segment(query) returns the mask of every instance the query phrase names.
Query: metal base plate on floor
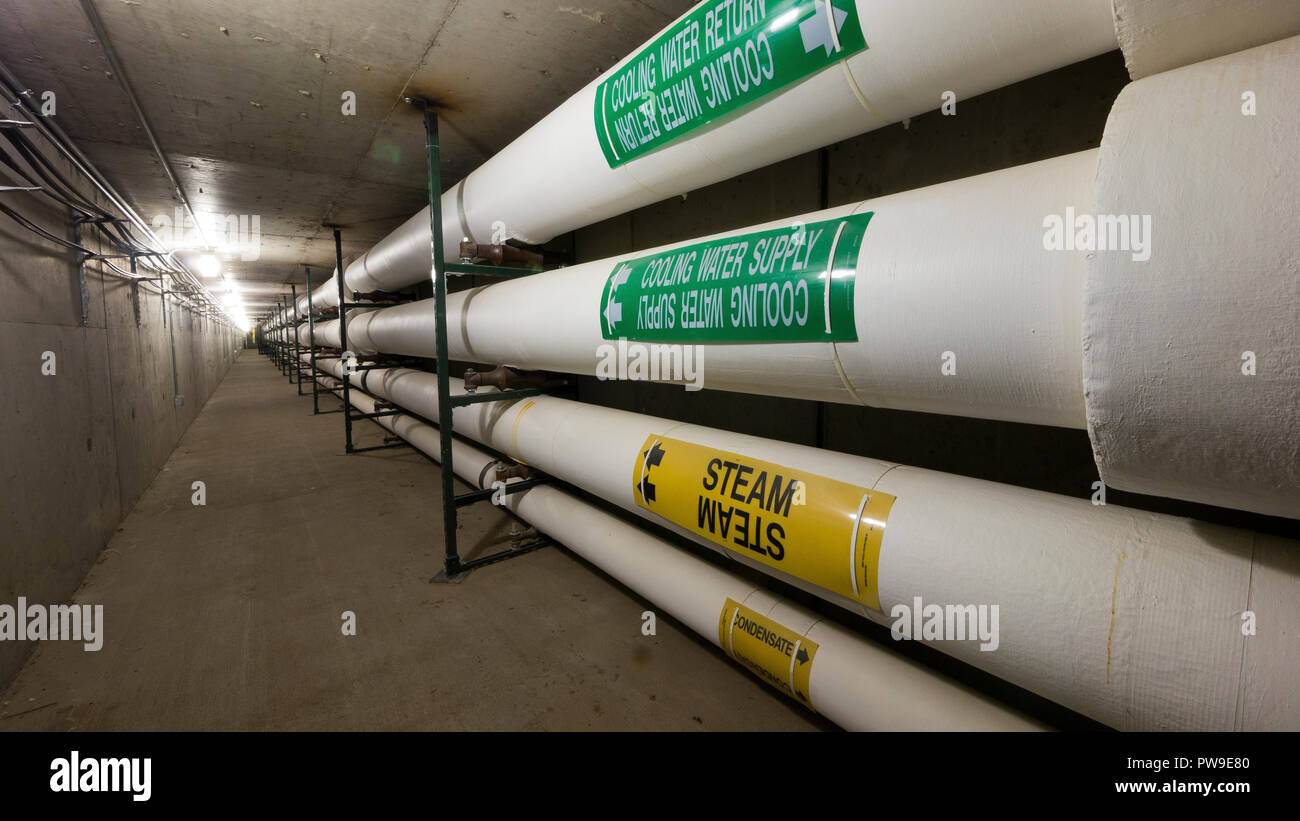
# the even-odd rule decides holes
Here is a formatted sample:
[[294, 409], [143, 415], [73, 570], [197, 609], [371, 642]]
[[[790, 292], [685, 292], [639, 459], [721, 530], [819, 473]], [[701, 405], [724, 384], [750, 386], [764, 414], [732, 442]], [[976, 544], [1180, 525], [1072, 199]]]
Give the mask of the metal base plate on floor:
[[538, 549], [554, 543], [546, 536], [538, 536], [521, 543], [516, 547], [508, 548], [486, 557], [472, 560], [463, 564], [461, 570], [452, 575], [448, 575], [445, 568], [431, 579], [430, 583], [453, 584], [460, 584], [474, 570], [484, 566], [509, 559]]
[[458, 584], [464, 581], [472, 572], [473, 568], [462, 570], [450, 576], [448, 576], [445, 568], [438, 572], [435, 576], [430, 579], [430, 583], [449, 584]]

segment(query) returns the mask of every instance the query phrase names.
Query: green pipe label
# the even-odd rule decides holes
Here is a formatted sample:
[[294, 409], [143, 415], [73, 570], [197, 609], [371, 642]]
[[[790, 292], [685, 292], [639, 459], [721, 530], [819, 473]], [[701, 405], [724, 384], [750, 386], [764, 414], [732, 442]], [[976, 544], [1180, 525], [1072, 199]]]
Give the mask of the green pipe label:
[[690, 343], [857, 341], [853, 290], [858, 258], [872, 211], [841, 218], [721, 238], [618, 263], [604, 285], [600, 306], [603, 338]]
[[609, 167], [614, 168], [687, 135], [866, 48], [854, 0], [710, 0], [699, 5], [636, 54], [596, 90], [595, 130]]

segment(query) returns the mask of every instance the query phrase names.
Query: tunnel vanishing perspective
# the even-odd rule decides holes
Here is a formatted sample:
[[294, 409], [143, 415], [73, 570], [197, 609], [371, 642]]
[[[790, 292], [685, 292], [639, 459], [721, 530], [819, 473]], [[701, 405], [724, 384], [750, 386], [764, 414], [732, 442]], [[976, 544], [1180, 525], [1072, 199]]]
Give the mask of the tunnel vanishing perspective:
[[[1300, 6], [1283, 0], [590, 0], [580, 8], [503, 0], [317, 4], [20, 0], [0, 10], [0, 295], [6, 357], [5, 522], [0, 614], [0, 730], [698, 730], [1005, 731], [1003, 753], [1046, 775], [1052, 742], [1024, 731], [1088, 732], [1065, 754], [1104, 791], [1245, 793], [1269, 775], [1182, 750], [1177, 732], [1275, 733], [1300, 730], [1300, 117]], [[1099, 731], [1159, 732], [1155, 758]], [[143, 804], [169, 795], [126, 779], [122, 788]], [[53, 773], [78, 769], [67, 749]]]

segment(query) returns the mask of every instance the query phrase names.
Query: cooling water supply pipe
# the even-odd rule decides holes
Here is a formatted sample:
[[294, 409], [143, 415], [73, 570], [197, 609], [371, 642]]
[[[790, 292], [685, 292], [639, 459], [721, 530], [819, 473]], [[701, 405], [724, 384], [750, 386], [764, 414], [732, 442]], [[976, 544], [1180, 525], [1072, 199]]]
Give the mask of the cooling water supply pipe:
[[[1000, 637], [996, 650], [950, 632], [935, 648], [1115, 728], [1144, 730], [1300, 728], [1294, 697], [1300, 657], [1292, 651], [1294, 625], [1300, 622], [1300, 546], [1292, 540], [929, 471], [545, 396], [457, 408], [454, 431], [605, 499], [649, 521], [895, 630], [921, 623], [935, 605], [946, 620], [949, 608], [999, 607]], [[352, 384], [419, 415], [437, 418], [436, 376], [408, 369], [380, 369], [351, 374]], [[1243, 612], [1260, 613], [1254, 635], [1243, 637]], [[338, 359], [317, 364], [342, 376]]]
[[[1114, 18], [1109, 0], [706, 0], [619, 62], [442, 196], [441, 208], [447, 261], [453, 261], [459, 237], [487, 243], [516, 239], [530, 244], [938, 108], [948, 92], [965, 99], [1122, 46], [1131, 68], [1156, 71], [1264, 43], [1300, 30], [1300, 7], [1292, 0], [1249, 0], [1245, 14], [1233, 12], [1240, 3], [1223, 0], [1116, 0]], [[397, 290], [429, 277], [430, 213], [426, 207], [346, 268], [347, 287], [354, 291]], [[321, 307], [337, 301], [336, 290], [327, 283], [312, 295]], [[1190, 24], [1204, 17], [1223, 25]]]
[[[506, 496], [502, 505], [566, 546], [700, 634], [754, 675], [849, 730], [973, 731], [1042, 729], [1041, 725], [1015, 711], [873, 643], [789, 601], [694, 556], [554, 487], [541, 486]], [[410, 416], [396, 415], [373, 420], [434, 459], [440, 458], [438, 429]], [[453, 440], [453, 461], [457, 474], [477, 488], [489, 485], [483, 481], [495, 459], [460, 440]], [[350, 390], [351, 403], [365, 414], [377, 410], [371, 396]]]
[[[453, 359], [616, 378], [681, 378], [714, 389], [1078, 428], [1085, 427], [1080, 330], [1085, 272], [1083, 254], [1043, 248], [1043, 215], [1088, 210], [1096, 166], [1095, 150], [687, 242], [579, 265], [448, 295], [448, 344]], [[434, 356], [435, 303], [431, 299], [363, 314], [348, 314], [348, 344], [352, 351]], [[678, 375], [657, 361], [638, 374], [625, 341], [682, 345]], [[338, 346], [337, 322], [316, 323], [317, 343]], [[955, 376], [944, 369], [944, 352], [955, 355]]]

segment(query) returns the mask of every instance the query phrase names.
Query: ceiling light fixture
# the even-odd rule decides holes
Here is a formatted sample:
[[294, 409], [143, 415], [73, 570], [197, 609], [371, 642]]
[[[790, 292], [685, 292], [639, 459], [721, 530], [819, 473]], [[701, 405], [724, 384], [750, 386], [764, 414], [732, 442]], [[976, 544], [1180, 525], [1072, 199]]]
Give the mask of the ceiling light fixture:
[[196, 266], [200, 274], [207, 278], [212, 278], [218, 276], [221, 271], [221, 264], [216, 256], [210, 254], [206, 254], [199, 257], [196, 262]]

